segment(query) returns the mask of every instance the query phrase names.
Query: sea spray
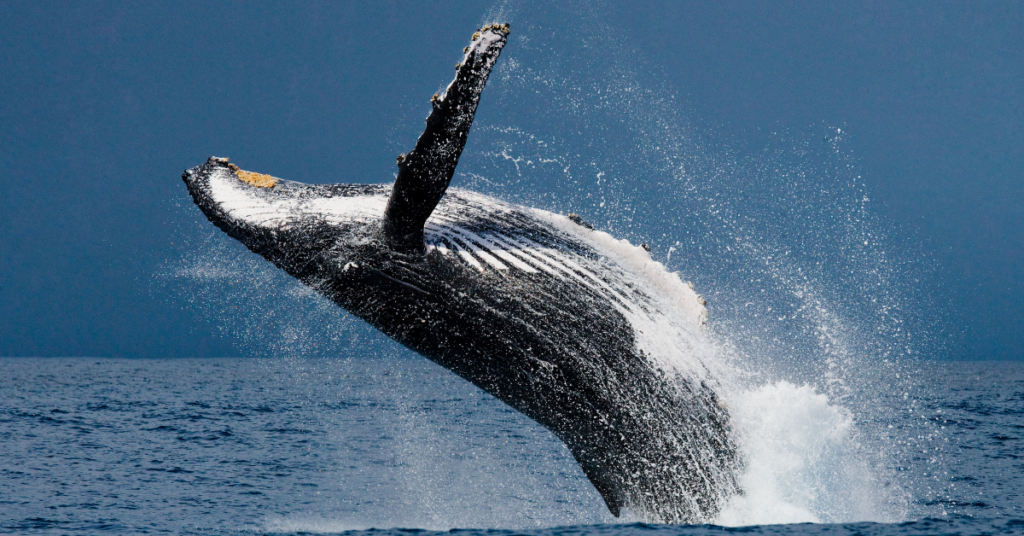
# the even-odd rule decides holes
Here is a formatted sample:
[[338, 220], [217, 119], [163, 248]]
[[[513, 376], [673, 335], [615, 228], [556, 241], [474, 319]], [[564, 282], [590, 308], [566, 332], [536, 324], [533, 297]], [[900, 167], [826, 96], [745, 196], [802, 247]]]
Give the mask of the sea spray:
[[363, 322], [355, 321], [345, 311], [303, 284], [247, 251], [239, 244], [224, 238], [219, 230], [209, 225], [181, 232], [181, 256], [155, 274], [154, 283], [210, 323], [212, 328], [224, 338], [234, 343], [242, 355], [267, 358], [296, 357], [336, 357], [349, 354], [355, 349], [370, 354], [380, 351], [381, 345], [387, 345], [388, 338]]
[[783, 380], [734, 395], [730, 407], [736, 437], [744, 454], [746, 466], [740, 479], [743, 494], [735, 496], [714, 522], [729, 526], [784, 523], [831, 523], [852, 519], [887, 522], [898, 521], [882, 514], [886, 505], [878, 504], [877, 482], [870, 469], [858, 456], [857, 437], [852, 416], [845, 408], [830, 404], [828, 398], [808, 385], [797, 386]]

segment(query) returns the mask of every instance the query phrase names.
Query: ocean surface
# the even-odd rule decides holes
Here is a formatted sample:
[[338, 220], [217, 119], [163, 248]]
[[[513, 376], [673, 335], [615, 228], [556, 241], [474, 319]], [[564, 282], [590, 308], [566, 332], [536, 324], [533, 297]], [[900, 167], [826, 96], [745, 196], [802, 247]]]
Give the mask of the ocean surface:
[[747, 492], [729, 505], [715, 525], [685, 526], [648, 525], [611, 517], [565, 447], [546, 430], [445, 370], [421, 358], [405, 354], [393, 358], [353, 359], [184, 359], [0, 358], [0, 532], [24, 534], [292, 534], [358, 532], [418, 534], [449, 530], [461, 534], [705, 534], [731, 532], [762, 534], [1024, 534], [1024, 362], [919, 362], [894, 394], [882, 384], [869, 387], [883, 396], [869, 409], [842, 406], [807, 386], [788, 382], [765, 383], [732, 407], [737, 426], [750, 432], [741, 446], [748, 460], [742, 480]]

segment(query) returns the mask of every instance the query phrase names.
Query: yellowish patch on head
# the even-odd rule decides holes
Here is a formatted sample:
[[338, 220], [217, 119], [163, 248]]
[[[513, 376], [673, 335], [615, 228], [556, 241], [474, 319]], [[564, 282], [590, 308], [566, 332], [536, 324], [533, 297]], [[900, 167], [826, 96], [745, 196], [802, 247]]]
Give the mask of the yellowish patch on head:
[[278, 179], [269, 175], [237, 169], [235, 171], [236, 176], [241, 180], [255, 187], [266, 188], [271, 188], [275, 186], [278, 180]]

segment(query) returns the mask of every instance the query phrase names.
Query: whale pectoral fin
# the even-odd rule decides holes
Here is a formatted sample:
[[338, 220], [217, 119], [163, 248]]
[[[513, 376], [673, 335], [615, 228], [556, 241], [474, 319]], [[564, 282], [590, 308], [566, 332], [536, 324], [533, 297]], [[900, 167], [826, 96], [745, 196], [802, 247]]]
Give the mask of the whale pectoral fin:
[[457, 74], [442, 96], [435, 95], [431, 100], [433, 108], [426, 121], [426, 127], [413, 150], [398, 159], [399, 172], [384, 215], [383, 228], [384, 238], [393, 249], [409, 252], [424, 252], [423, 226], [447, 189], [466, 141], [482, 91], [509, 33], [508, 25], [490, 25], [475, 33], [471, 45], [465, 49], [464, 59], [457, 67]]
[[570, 451], [574, 456], [587, 477], [601, 496], [612, 515], [616, 517], [620, 516], [623, 503], [614, 480], [609, 473], [608, 468], [595, 461], [593, 453], [582, 449], [578, 451], [570, 446]]

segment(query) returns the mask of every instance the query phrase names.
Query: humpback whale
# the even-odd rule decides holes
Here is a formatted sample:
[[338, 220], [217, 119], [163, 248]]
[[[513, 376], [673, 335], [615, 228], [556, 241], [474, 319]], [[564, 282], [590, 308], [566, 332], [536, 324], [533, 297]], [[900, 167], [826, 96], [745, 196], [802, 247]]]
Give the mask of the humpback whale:
[[411, 151], [398, 157], [398, 173], [392, 185], [304, 184], [241, 169], [226, 158], [211, 157], [205, 164], [186, 170], [182, 176], [195, 203], [212, 223], [256, 253], [400, 343], [443, 366], [546, 427], [563, 441], [615, 517], [625, 509], [641, 520], [668, 523], [709, 522], [737, 489], [735, 473], [740, 463], [728, 429], [729, 413], [716, 392], [718, 384], [700, 358], [701, 329], [707, 318], [703, 300], [675, 274], [651, 259], [648, 249], [617, 240], [577, 217], [520, 206], [449, 185], [469, 132], [483, 88], [509, 34], [508, 25], [489, 25], [476, 32], [444, 94], [434, 95], [424, 131]]

